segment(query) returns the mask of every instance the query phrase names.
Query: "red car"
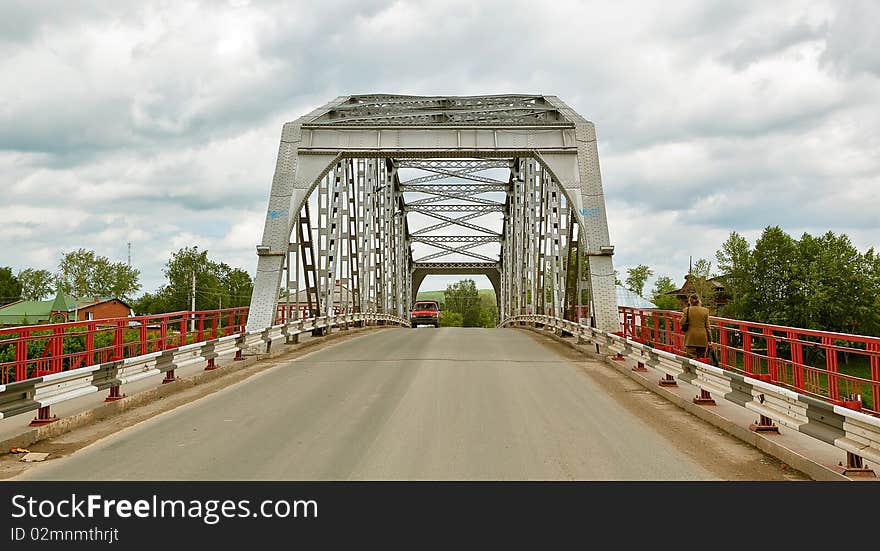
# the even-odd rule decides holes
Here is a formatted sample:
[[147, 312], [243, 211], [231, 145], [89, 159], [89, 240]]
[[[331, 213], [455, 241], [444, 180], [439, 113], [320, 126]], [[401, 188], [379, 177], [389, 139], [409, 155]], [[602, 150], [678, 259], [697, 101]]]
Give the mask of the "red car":
[[410, 317], [411, 323], [411, 327], [415, 328], [419, 325], [433, 325], [435, 328], [440, 326], [440, 310], [438, 302], [434, 301], [416, 301], [413, 306]]

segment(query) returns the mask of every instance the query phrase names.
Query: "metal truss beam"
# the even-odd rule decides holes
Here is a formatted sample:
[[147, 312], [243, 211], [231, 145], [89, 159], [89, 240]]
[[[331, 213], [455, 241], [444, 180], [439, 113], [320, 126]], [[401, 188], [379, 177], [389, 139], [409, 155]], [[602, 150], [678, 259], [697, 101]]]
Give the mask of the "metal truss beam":
[[444, 183], [442, 184], [425, 185], [409, 184], [402, 184], [403, 192], [410, 192], [433, 193], [454, 193], [473, 194], [495, 192], [507, 192], [507, 184], [480, 184], [458, 183]]
[[400, 168], [413, 168], [431, 171], [443, 170], [464, 171], [476, 172], [496, 168], [509, 168], [509, 160], [505, 159], [444, 159], [440, 160], [436, 159], [400, 159], [399, 164]]
[[412, 205], [405, 207], [405, 210], [415, 212], [425, 213], [448, 212], [478, 212], [482, 213], [495, 212], [503, 212], [505, 206], [501, 203], [493, 203], [491, 204], [454, 204], [432, 205]]
[[501, 235], [489, 236], [462, 235], [454, 236], [449, 236], [441, 235], [439, 236], [412, 236], [411, 241], [413, 242], [426, 243], [449, 242], [487, 243], [500, 242], [501, 240]]
[[408, 203], [409, 206], [418, 206], [435, 203], [442, 201], [453, 199], [470, 201], [476, 204], [503, 206], [503, 203], [481, 198], [475, 196], [483, 192], [469, 193], [449, 193], [437, 191], [425, 191], [424, 193], [428, 193], [434, 195], [434, 197], [417, 200]]
[[483, 269], [500, 269], [501, 265], [499, 262], [422, 262], [416, 261], [413, 265], [413, 269], [436, 270], [460, 270]]

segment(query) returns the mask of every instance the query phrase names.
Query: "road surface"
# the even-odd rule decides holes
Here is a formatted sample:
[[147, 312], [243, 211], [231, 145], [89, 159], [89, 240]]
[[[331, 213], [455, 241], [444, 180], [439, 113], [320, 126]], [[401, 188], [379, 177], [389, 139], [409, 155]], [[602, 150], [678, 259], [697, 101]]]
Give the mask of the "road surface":
[[15, 479], [112, 480], [685, 480], [784, 479], [791, 475], [766, 455], [713, 428], [639, 386], [600, 361], [590, 360], [545, 337], [519, 329], [433, 328], [379, 330], [335, 344], [253, 376], [239, 384], [125, 429], [64, 457], [31, 466]]

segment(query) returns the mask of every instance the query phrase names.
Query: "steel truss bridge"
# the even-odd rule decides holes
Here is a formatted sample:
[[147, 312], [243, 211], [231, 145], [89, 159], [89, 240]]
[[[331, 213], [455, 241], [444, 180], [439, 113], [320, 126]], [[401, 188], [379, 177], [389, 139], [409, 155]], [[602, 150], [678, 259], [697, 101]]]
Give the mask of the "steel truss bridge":
[[432, 274], [485, 274], [495, 289], [500, 320], [522, 314], [547, 314], [573, 319], [588, 316], [596, 328], [613, 332], [618, 329], [614, 274], [594, 126], [555, 96], [517, 95], [450, 97], [383, 95], [343, 96], [284, 126], [271, 189], [247, 328], [253, 332], [273, 325], [281, 287], [285, 287], [290, 320], [300, 314], [329, 315], [340, 312], [385, 313], [405, 317], [423, 279]]

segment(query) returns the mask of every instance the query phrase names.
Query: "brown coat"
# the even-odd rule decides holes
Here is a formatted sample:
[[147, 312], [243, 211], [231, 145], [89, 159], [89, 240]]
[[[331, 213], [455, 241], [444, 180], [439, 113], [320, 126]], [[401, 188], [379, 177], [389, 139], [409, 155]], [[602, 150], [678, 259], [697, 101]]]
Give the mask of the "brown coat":
[[682, 318], [682, 324], [687, 318], [689, 325], [688, 331], [684, 333], [684, 346], [705, 347], [709, 345], [709, 326], [708, 321], [709, 315], [709, 311], [705, 308], [701, 306], [689, 306], [684, 309], [685, 314]]

